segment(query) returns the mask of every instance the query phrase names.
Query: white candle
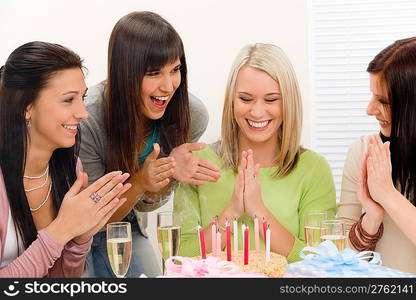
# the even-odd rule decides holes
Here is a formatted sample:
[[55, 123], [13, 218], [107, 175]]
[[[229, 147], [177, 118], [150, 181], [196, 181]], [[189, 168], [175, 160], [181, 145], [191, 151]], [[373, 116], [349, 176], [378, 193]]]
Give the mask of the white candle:
[[217, 228], [214, 220], [211, 225], [211, 248], [213, 256], [216, 256], [216, 236]]
[[258, 219], [256, 216], [254, 219], [254, 226], [255, 242], [255, 246], [256, 252], [259, 252], [260, 248], [259, 250], [259, 224]]
[[217, 240], [216, 241], [216, 247], [217, 245], [216, 251], [216, 255], [217, 257], [221, 257], [221, 233], [218, 231], [216, 235]]
[[266, 233], [266, 261], [270, 261], [270, 250], [271, 236], [271, 232], [270, 228], [267, 228]]
[[243, 253], [244, 255], [245, 247], [245, 243], [244, 245], [245, 240], [244, 239], [245, 235], [246, 225], [244, 224], [241, 225], [242, 235], [242, 244], [243, 248], [242, 251], [243, 249]]
[[238, 230], [237, 221], [238, 220], [234, 219], [233, 224], [233, 231], [234, 247], [234, 251], [237, 255], [238, 251]]

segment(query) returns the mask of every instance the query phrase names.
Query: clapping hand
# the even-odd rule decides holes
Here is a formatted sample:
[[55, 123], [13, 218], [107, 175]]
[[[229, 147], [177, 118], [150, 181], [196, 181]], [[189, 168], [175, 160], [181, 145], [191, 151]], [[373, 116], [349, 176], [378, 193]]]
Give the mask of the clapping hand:
[[249, 149], [248, 151], [242, 151], [242, 154], [240, 163], [239, 172], [237, 176], [233, 194], [230, 202], [227, 208], [227, 214], [232, 214], [232, 216], [237, 218], [246, 213], [251, 216], [257, 215], [261, 215], [261, 212], [265, 210], [261, 195], [261, 188], [259, 172], [260, 166], [259, 164], [254, 164], [253, 150]]
[[105, 175], [86, 188], [84, 184], [88, 181], [86, 173], [80, 171], [77, 175], [77, 179], [66, 194], [60, 207], [57, 218], [49, 225], [49, 232], [62, 244], [66, 244], [67, 241], [73, 239], [77, 243], [81, 244], [89, 240], [107, 221], [111, 216], [127, 199], [119, 199], [120, 196], [132, 186], [128, 184], [123, 185], [123, 182], [129, 177], [128, 173], [123, 174], [119, 171], [112, 172]]
[[382, 205], [382, 203], [386, 196], [396, 189], [395, 188], [392, 179], [392, 167], [390, 157], [389, 142], [383, 143], [378, 135], [374, 135], [370, 137], [370, 141], [368, 150], [367, 167], [367, 184], [369, 193], [374, 200]]
[[170, 154], [170, 157], [173, 157], [176, 163], [174, 170], [173, 177], [177, 180], [181, 182], [189, 184], [200, 185], [206, 182], [216, 182], [220, 176], [219, 172], [219, 168], [214, 164], [210, 162], [200, 158], [191, 153], [195, 151], [203, 149], [206, 145], [203, 143], [185, 143], [173, 149]]
[[383, 218], [384, 212], [384, 208], [379, 204], [372, 199], [370, 193], [368, 189], [367, 178], [367, 167], [368, 151], [363, 158], [359, 176], [357, 196], [363, 208], [366, 213], [366, 217], [371, 219], [376, 223], [380, 223]]
[[170, 177], [174, 174], [175, 164], [176, 166], [175, 159], [172, 157], [157, 158], [160, 152], [160, 147], [158, 143], [153, 144], [154, 149], [149, 155], [146, 159], [143, 166], [139, 172], [139, 176], [137, 176], [140, 186], [142, 186], [145, 191], [153, 192], [157, 192], [166, 186], [167, 186], [170, 181]]

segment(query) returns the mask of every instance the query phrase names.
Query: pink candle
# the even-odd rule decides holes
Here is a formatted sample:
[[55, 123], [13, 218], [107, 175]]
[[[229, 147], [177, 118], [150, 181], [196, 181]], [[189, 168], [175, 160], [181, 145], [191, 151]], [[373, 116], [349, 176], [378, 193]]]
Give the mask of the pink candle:
[[263, 232], [263, 236], [265, 245], [266, 247], [266, 237], [267, 223], [265, 219], [264, 218], [263, 216], [262, 226]]
[[248, 226], [247, 226], [244, 231], [244, 265], [247, 265], [249, 260], [249, 230]]
[[213, 220], [211, 223], [211, 247], [213, 256], [216, 256], [216, 235], [217, 229], [216, 224], [216, 220]]
[[238, 219], [234, 218], [233, 225], [233, 230], [234, 246], [234, 251], [237, 256], [238, 253], [238, 227], [237, 220]]
[[227, 220], [226, 225], [226, 241], [227, 257], [227, 261], [231, 261], [231, 230], [229, 222]]
[[201, 257], [202, 259], [206, 259], [206, 255], [205, 240], [205, 236], [204, 229], [200, 226], [198, 226], [199, 239], [200, 249]]
[[216, 249], [216, 255], [217, 257], [221, 257], [221, 234], [218, 229], [216, 236], [217, 237], [216, 244], [217, 248]]
[[254, 226], [255, 242], [255, 246], [256, 252], [259, 252], [260, 248], [259, 250], [259, 224], [258, 219], [255, 215], [254, 222]]

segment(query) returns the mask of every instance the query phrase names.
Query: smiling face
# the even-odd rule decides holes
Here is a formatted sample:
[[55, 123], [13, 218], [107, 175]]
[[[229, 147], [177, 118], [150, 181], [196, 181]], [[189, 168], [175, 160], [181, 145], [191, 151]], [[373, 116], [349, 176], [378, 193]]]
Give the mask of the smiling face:
[[238, 74], [236, 81], [234, 104], [234, 117], [239, 127], [240, 135], [240, 144], [245, 145], [252, 145], [256, 143], [270, 143], [273, 145], [277, 145], [277, 133], [283, 121], [282, 100], [279, 84], [269, 75], [265, 72], [247, 65], [242, 67]]
[[163, 115], [171, 99], [181, 82], [180, 61], [178, 58], [175, 62], [166, 64], [163, 68], [155, 70], [149, 70], [143, 78], [141, 85], [141, 95], [143, 111], [144, 115], [149, 119], [154, 120], [160, 119]]
[[391, 114], [387, 91], [385, 84], [382, 81], [379, 74], [370, 73], [370, 88], [372, 93], [372, 97], [367, 107], [367, 114], [374, 116], [379, 121], [381, 133], [386, 137], [390, 137], [391, 133]]
[[38, 97], [32, 104], [27, 107], [25, 118], [31, 122], [31, 126], [28, 130], [30, 137], [30, 141], [33, 146], [50, 151], [60, 148], [65, 148], [72, 147], [75, 143], [75, 137], [78, 131], [77, 128], [81, 120], [86, 119], [88, 115], [83, 102], [87, 88], [84, 81], [84, 76], [82, 72], [79, 68], [57, 71], [49, 80], [47, 86], [40, 91]]

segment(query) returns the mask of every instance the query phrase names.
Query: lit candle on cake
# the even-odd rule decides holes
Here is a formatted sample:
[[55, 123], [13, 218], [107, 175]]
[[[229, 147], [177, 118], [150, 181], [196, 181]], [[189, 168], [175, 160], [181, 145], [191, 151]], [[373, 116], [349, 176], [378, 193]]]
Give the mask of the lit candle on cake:
[[198, 229], [199, 241], [201, 257], [202, 259], [206, 259], [206, 255], [205, 240], [205, 236], [204, 229], [200, 226], [198, 224]]
[[214, 256], [221, 257], [221, 234], [219, 230], [219, 229], [217, 230], [216, 239], [217, 237], [216, 242], [216, 255]]
[[234, 251], [237, 256], [238, 250], [238, 227], [236, 218], [234, 218], [233, 225], [233, 230], [234, 246]]
[[231, 261], [231, 230], [230, 225], [227, 219], [226, 224], [226, 245], [227, 257], [227, 261]]
[[259, 252], [259, 224], [258, 219], [255, 215], [254, 222], [254, 226], [255, 242], [255, 246], [256, 252]]
[[213, 256], [216, 256], [216, 231], [217, 233], [216, 221], [214, 218], [211, 223], [211, 247]]
[[266, 261], [270, 261], [270, 252], [271, 236], [271, 231], [269, 225], [268, 226], [268, 227], [266, 231]]
[[244, 230], [244, 265], [247, 265], [249, 260], [249, 228], [244, 226], [245, 227]]

